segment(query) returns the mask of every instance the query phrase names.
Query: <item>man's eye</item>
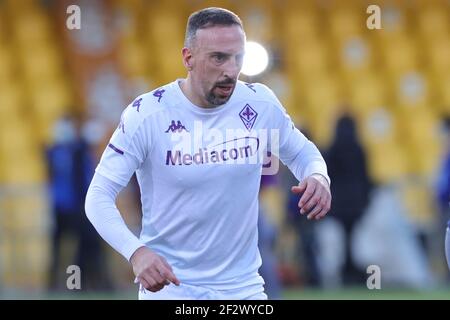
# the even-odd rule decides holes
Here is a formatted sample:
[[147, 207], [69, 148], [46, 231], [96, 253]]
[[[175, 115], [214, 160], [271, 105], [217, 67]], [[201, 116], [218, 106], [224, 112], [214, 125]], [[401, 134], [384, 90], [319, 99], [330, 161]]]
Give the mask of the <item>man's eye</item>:
[[216, 55], [215, 54], [214, 59], [216, 62], [221, 62], [225, 61], [225, 57], [226, 59], [225, 55]]

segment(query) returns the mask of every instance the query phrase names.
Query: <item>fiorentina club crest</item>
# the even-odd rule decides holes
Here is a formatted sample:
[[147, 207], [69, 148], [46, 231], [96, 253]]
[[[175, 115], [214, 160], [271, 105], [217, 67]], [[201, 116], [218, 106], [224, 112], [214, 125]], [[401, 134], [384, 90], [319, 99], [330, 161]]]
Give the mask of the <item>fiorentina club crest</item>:
[[258, 114], [257, 113], [249, 104], [246, 104], [244, 108], [240, 111], [239, 115], [245, 126], [249, 131], [252, 129], [255, 122]]

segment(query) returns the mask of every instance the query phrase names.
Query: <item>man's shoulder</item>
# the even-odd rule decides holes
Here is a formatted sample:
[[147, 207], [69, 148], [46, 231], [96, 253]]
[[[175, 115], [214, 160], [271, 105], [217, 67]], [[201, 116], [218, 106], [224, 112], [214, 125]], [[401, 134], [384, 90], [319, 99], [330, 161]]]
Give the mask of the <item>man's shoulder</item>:
[[249, 83], [241, 81], [238, 81], [238, 85], [239, 89], [240, 97], [244, 99], [248, 99], [263, 102], [267, 102], [273, 104], [280, 104], [276, 96], [272, 90], [266, 85], [261, 83]]
[[281, 103], [278, 99], [275, 94], [267, 85], [260, 83], [249, 83], [240, 81], [238, 82], [239, 92], [238, 99], [243, 100], [247, 102], [253, 102], [259, 105], [263, 104], [267, 108], [271, 110], [279, 109], [284, 110], [284, 108]]
[[164, 109], [170, 104], [170, 100], [173, 99], [172, 95], [170, 92], [170, 84], [156, 88], [151, 91], [142, 94], [138, 96], [128, 105], [127, 109], [134, 111], [143, 115], [143, 116], [147, 116]]
[[145, 120], [166, 110], [171, 104], [169, 100], [172, 99], [170, 92], [170, 84], [168, 84], [149, 91], [138, 96], [126, 107], [121, 116], [120, 125], [123, 129], [127, 128], [130, 133], [134, 132]]
[[173, 94], [171, 88], [171, 84], [166, 84], [166, 85], [156, 88], [151, 91], [142, 94], [136, 97], [127, 107], [124, 112], [128, 116], [133, 115], [140, 118], [145, 118], [154, 114], [160, 111], [165, 110], [171, 105], [173, 104], [174, 100]]

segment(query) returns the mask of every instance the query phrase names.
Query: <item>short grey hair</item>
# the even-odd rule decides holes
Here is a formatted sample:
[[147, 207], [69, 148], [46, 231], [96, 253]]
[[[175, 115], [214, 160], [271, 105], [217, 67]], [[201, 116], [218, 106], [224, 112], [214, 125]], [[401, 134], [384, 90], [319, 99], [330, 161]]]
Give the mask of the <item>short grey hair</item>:
[[226, 9], [215, 7], [210, 7], [195, 12], [190, 15], [188, 19], [185, 37], [184, 47], [191, 47], [196, 35], [197, 30], [204, 29], [218, 25], [225, 26], [239, 25], [243, 30], [243, 25], [241, 19], [234, 13]]

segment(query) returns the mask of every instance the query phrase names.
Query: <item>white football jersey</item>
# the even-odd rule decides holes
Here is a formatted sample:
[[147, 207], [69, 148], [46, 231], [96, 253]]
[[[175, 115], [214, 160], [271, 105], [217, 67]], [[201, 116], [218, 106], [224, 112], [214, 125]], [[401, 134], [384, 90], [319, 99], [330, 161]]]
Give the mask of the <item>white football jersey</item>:
[[277, 167], [275, 158], [270, 160], [264, 157], [269, 151], [278, 156], [300, 180], [313, 173], [319, 173], [328, 178], [325, 164], [317, 148], [298, 131], [272, 91], [262, 84], [247, 84], [239, 80], [229, 102], [214, 108], [203, 108], [193, 105], [182, 92], [179, 85], [179, 79], [151, 92], [141, 95], [125, 109], [122, 115], [120, 124], [111, 139], [96, 170], [97, 173], [125, 187], [135, 171], [140, 186], [143, 216], [140, 240], [152, 250], [164, 257], [172, 267], [175, 274], [182, 283], [209, 287], [220, 290], [257, 285], [265, 283], [257, 272], [262, 262], [257, 245], [258, 196], [261, 175], [264, 171], [269, 174], [276, 173]]

